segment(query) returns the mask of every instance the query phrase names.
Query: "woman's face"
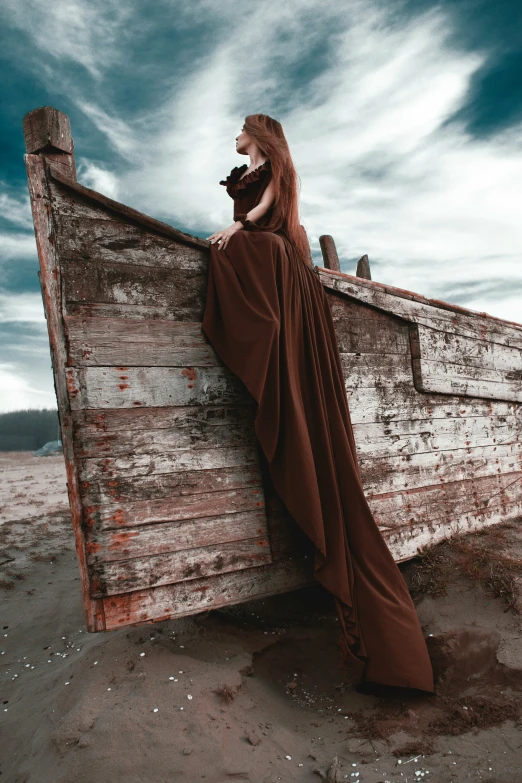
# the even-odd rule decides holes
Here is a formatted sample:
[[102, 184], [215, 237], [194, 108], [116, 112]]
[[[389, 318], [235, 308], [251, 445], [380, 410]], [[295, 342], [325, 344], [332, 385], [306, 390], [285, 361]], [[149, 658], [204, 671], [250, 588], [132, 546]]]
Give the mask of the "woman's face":
[[236, 151], [240, 154], [248, 154], [247, 151], [248, 147], [253, 143], [253, 140], [245, 130], [244, 131], [244, 125], [240, 133], [236, 138]]

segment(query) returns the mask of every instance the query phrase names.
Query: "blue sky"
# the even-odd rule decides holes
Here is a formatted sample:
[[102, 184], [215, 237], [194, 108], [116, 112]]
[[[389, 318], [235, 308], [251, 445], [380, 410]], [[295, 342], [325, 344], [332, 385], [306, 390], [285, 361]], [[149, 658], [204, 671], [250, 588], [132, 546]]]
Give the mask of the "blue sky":
[[522, 323], [522, 3], [518, 0], [399, 0], [273, 1], [193, 0], [183, 3], [166, 0], [6, 0], [2, 1], [0, 199], [0, 411], [55, 406], [47, 335], [37, 277], [37, 261], [23, 160], [22, 117], [40, 105], [52, 105], [70, 115], [80, 182], [182, 229], [203, 237], [231, 223], [231, 201], [218, 182], [234, 167], [249, 160], [236, 154], [234, 142], [246, 114], [263, 111], [282, 122], [301, 180], [301, 220], [310, 237], [315, 263], [321, 264], [318, 237], [324, 233], [335, 237], [343, 271], [354, 274], [357, 257], [368, 252], [374, 279]]

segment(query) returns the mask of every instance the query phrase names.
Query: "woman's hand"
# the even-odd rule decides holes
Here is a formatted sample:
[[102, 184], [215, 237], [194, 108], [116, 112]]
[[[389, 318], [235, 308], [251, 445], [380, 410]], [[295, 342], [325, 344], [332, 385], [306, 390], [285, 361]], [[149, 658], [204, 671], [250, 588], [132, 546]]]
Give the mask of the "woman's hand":
[[217, 250], [226, 248], [231, 236], [243, 227], [241, 222], [237, 221], [227, 228], [223, 230], [217, 232], [207, 238], [212, 245], [215, 241], [216, 242], [220, 243]]

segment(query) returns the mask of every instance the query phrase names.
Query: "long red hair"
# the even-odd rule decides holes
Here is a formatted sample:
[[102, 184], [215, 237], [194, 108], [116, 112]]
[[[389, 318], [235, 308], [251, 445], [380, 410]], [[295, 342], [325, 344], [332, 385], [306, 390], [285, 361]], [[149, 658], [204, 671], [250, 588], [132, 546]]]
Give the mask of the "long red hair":
[[298, 206], [298, 201], [300, 186], [300, 179], [293, 162], [288, 144], [281, 124], [270, 116], [263, 114], [252, 114], [245, 117], [244, 129], [252, 138], [270, 161], [275, 194], [275, 201], [270, 222], [263, 226], [266, 230], [275, 231], [281, 230], [285, 233], [297, 252], [300, 259], [309, 266], [313, 266], [309, 241], [304, 227], [300, 224]]

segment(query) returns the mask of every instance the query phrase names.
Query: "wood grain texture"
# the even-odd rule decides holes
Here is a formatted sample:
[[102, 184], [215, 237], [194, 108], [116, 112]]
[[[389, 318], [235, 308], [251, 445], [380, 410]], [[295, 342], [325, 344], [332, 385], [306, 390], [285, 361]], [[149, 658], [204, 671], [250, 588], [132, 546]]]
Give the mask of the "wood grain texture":
[[69, 119], [65, 114], [50, 106], [46, 106], [33, 110], [24, 116], [23, 125], [26, 153], [37, 153], [51, 148], [70, 155], [74, 155], [74, 148]]
[[74, 456], [73, 441], [73, 429], [69, 393], [65, 375], [65, 368], [68, 361], [61, 309], [61, 289], [60, 260], [56, 253], [55, 233], [56, 229], [52, 215], [51, 199], [48, 187], [48, 171], [44, 159], [37, 155], [26, 155], [25, 160], [40, 269], [40, 279], [50, 344], [55, 389], [57, 398], [62, 439], [66, 469], [68, 490], [76, 550], [79, 563], [84, 607], [86, 614], [87, 627], [91, 631], [103, 630], [105, 626], [102, 602], [92, 599], [90, 592], [90, 576], [86, 563], [85, 543], [82, 528], [82, 507], [77, 466]]
[[91, 594], [93, 598], [99, 598], [164, 585], [251, 568], [268, 564], [272, 562], [269, 542], [267, 536], [230, 542], [221, 542], [217, 545], [150, 556], [144, 555], [120, 561], [98, 563], [91, 565]]
[[522, 402], [522, 348], [508, 346], [477, 337], [469, 337], [452, 333], [444, 332], [417, 324], [415, 329], [410, 329], [415, 387], [420, 391], [462, 395], [499, 400], [510, 400]]
[[290, 555], [285, 561], [272, 565], [197, 579], [145, 590], [140, 590], [104, 599], [104, 605], [107, 629], [111, 629], [128, 625], [164, 620], [174, 616], [180, 617], [278, 594], [316, 583], [313, 574], [313, 564], [311, 558], [294, 558]]
[[502, 320], [484, 313], [479, 313], [448, 303], [426, 298], [412, 292], [325, 269], [317, 268], [319, 278], [327, 290], [346, 296], [413, 323], [423, 324], [433, 329], [498, 343], [507, 346], [522, 348], [522, 324]]

